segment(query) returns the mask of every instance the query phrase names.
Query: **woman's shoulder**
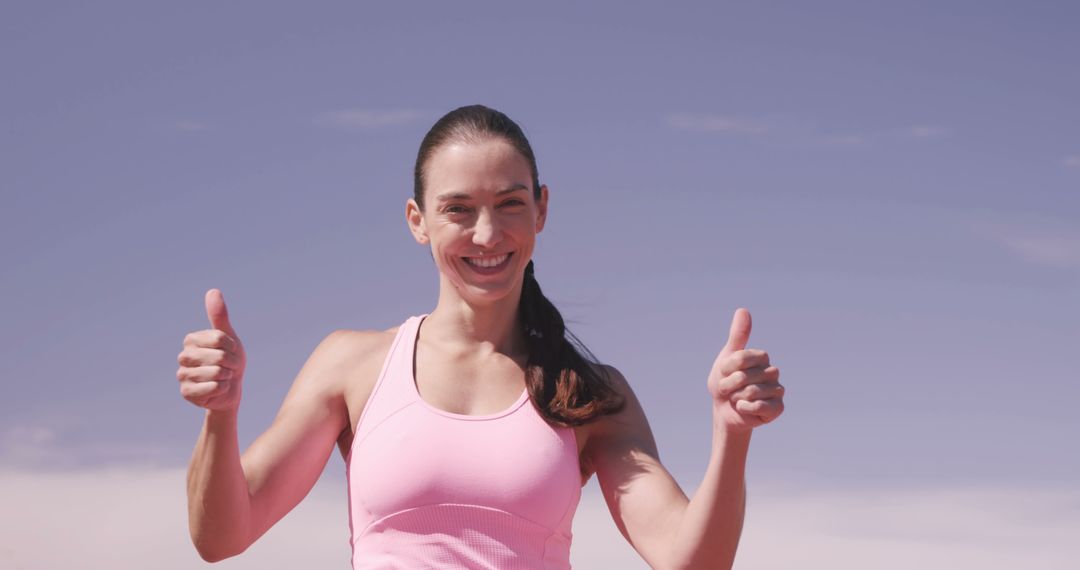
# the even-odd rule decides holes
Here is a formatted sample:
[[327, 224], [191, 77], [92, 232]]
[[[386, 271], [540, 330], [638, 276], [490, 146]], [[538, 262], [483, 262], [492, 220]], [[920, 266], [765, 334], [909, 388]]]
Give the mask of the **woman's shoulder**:
[[330, 359], [334, 360], [338, 372], [333, 375], [340, 383], [338, 388], [343, 396], [351, 419], [350, 424], [354, 426], [373, 389], [385, 359], [390, 350], [397, 335], [399, 327], [395, 326], [384, 330], [372, 329], [338, 329], [329, 333], [322, 343], [329, 346]]
[[642, 424], [648, 425], [644, 412], [635, 392], [624, 374], [616, 366], [606, 363], [590, 363], [598, 375], [602, 376], [608, 385], [624, 403], [622, 409], [615, 413], [598, 416], [594, 421], [589, 423], [591, 434], [602, 435], [620, 434], [625, 432], [628, 427], [640, 428]]
[[368, 350], [375, 348], [382, 344], [392, 343], [400, 326], [395, 326], [391, 328], [381, 330], [377, 329], [335, 329], [326, 335], [323, 342], [339, 343], [355, 349]]
[[400, 328], [396, 326], [385, 330], [369, 329], [362, 330], [348, 329], [337, 329], [327, 334], [320, 346], [327, 345], [328, 360], [333, 360], [335, 371], [331, 376], [335, 379], [334, 391], [343, 402], [348, 421], [348, 427], [343, 431], [338, 440], [338, 445], [343, 457], [347, 457], [359, 418], [372, 393], [383, 363], [390, 350]]
[[358, 377], [363, 377], [369, 362], [375, 358], [381, 347], [392, 342], [393, 334], [386, 331], [367, 330], [337, 329], [326, 334], [311, 352], [294, 382], [294, 386], [305, 392], [331, 397], [339, 396], [348, 390]]
[[610, 453], [617, 447], [613, 443], [636, 429], [643, 418], [637, 416], [635, 412], [640, 410], [635, 394], [626, 378], [618, 368], [611, 364], [587, 361], [593, 372], [600, 376], [625, 403], [622, 409], [616, 413], [599, 415], [591, 421], [577, 428], [577, 435], [579, 443], [579, 460], [581, 468], [583, 486], [595, 472], [597, 464], [595, 454]]
[[389, 329], [382, 330], [372, 329], [337, 329], [332, 331], [325, 336], [316, 352], [322, 351], [326, 353], [326, 358], [346, 368], [352, 369], [370, 366], [373, 361], [377, 361], [381, 365], [382, 358], [387, 353], [395, 338], [399, 327], [395, 326]]
[[603, 379], [620, 397], [625, 399], [636, 398], [633, 390], [629, 382], [620, 370], [612, 364], [589, 361], [586, 361], [595, 374]]

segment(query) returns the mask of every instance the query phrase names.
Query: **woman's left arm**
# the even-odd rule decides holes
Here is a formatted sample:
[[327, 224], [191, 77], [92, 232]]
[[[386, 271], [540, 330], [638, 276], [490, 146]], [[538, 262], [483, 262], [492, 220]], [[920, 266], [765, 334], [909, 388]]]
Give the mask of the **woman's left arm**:
[[728, 341], [715, 361], [707, 383], [712, 399], [713, 423], [711, 454], [704, 478], [691, 500], [660, 462], [653, 435], [640, 405], [624, 377], [614, 367], [606, 366], [620, 392], [627, 396], [627, 406], [621, 413], [601, 419], [586, 446], [588, 460], [594, 469], [615, 523], [624, 536], [650, 566], [659, 569], [729, 569], [733, 563], [743, 523], [745, 502], [745, 466], [752, 428], [774, 420], [783, 412], [783, 387], [779, 383], [779, 369], [770, 365], [767, 352], [745, 348], [750, 332], [750, 313], [743, 308], [735, 313]]

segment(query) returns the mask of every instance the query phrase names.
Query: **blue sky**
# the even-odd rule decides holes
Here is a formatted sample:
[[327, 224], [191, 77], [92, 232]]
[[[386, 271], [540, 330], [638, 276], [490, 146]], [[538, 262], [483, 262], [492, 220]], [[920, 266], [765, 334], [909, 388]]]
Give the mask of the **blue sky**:
[[[551, 212], [534, 257], [541, 286], [595, 354], [622, 369], [644, 403], [665, 463], [690, 493], [704, 471], [710, 435], [706, 375], [738, 306], [754, 315], [750, 347], [768, 350], [789, 390], [785, 415], [755, 432], [749, 467], [750, 485], [812, 493], [865, 492], [877, 497], [988, 486], [1006, 493], [1037, 487], [1072, 494], [1062, 521], [1080, 521], [1080, 455], [1063, 447], [1080, 433], [1075, 347], [1080, 339], [1080, 74], [1075, 73], [1080, 9], [1070, 3], [903, 2], [534, 4], [524, 8], [497, 3], [275, 6], [233, 1], [152, 6], [142, 3], [5, 4], [0, 10], [0, 162], [0, 252], [6, 396], [0, 400], [0, 467], [16, 476], [71, 474], [72, 482], [109, 468], [178, 473], [185, 465], [202, 416], [178, 396], [174, 375], [184, 333], [207, 327], [202, 294], [220, 287], [249, 354], [242, 418], [244, 445], [267, 426], [302, 362], [322, 337], [336, 328], [387, 328], [435, 307], [437, 276], [427, 252], [409, 237], [403, 217], [418, 142], [436, 118], [459, 105], [483, 103], [506, 112], [523, 126], [537, 154], [541, 180], [551, 188]], [[341, 459], [334, 458], [324, 480], [334, 490], [343, 484]]]

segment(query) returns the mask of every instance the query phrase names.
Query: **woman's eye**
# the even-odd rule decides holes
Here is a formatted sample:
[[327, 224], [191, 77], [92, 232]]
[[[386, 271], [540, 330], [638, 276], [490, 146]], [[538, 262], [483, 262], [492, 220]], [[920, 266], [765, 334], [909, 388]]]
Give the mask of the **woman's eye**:
[[503, 203], [503, 205], [510, 206], [514, 206], [525, 205], [523, 204], [525, 203], [520, 200], [515, 199], [513, 200], [507, 200], [509, 201]]

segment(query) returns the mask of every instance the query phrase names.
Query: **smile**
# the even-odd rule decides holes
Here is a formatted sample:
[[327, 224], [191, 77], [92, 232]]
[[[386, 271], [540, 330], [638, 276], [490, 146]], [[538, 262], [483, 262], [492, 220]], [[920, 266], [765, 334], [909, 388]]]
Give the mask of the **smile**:
[[512, 253], [507, 253], [498, 256], [480, 257], [463, 257], [466, 263], [472, 268], [478, 272], [486, 274], [494, 273], [499, 271], [507, 266]]

